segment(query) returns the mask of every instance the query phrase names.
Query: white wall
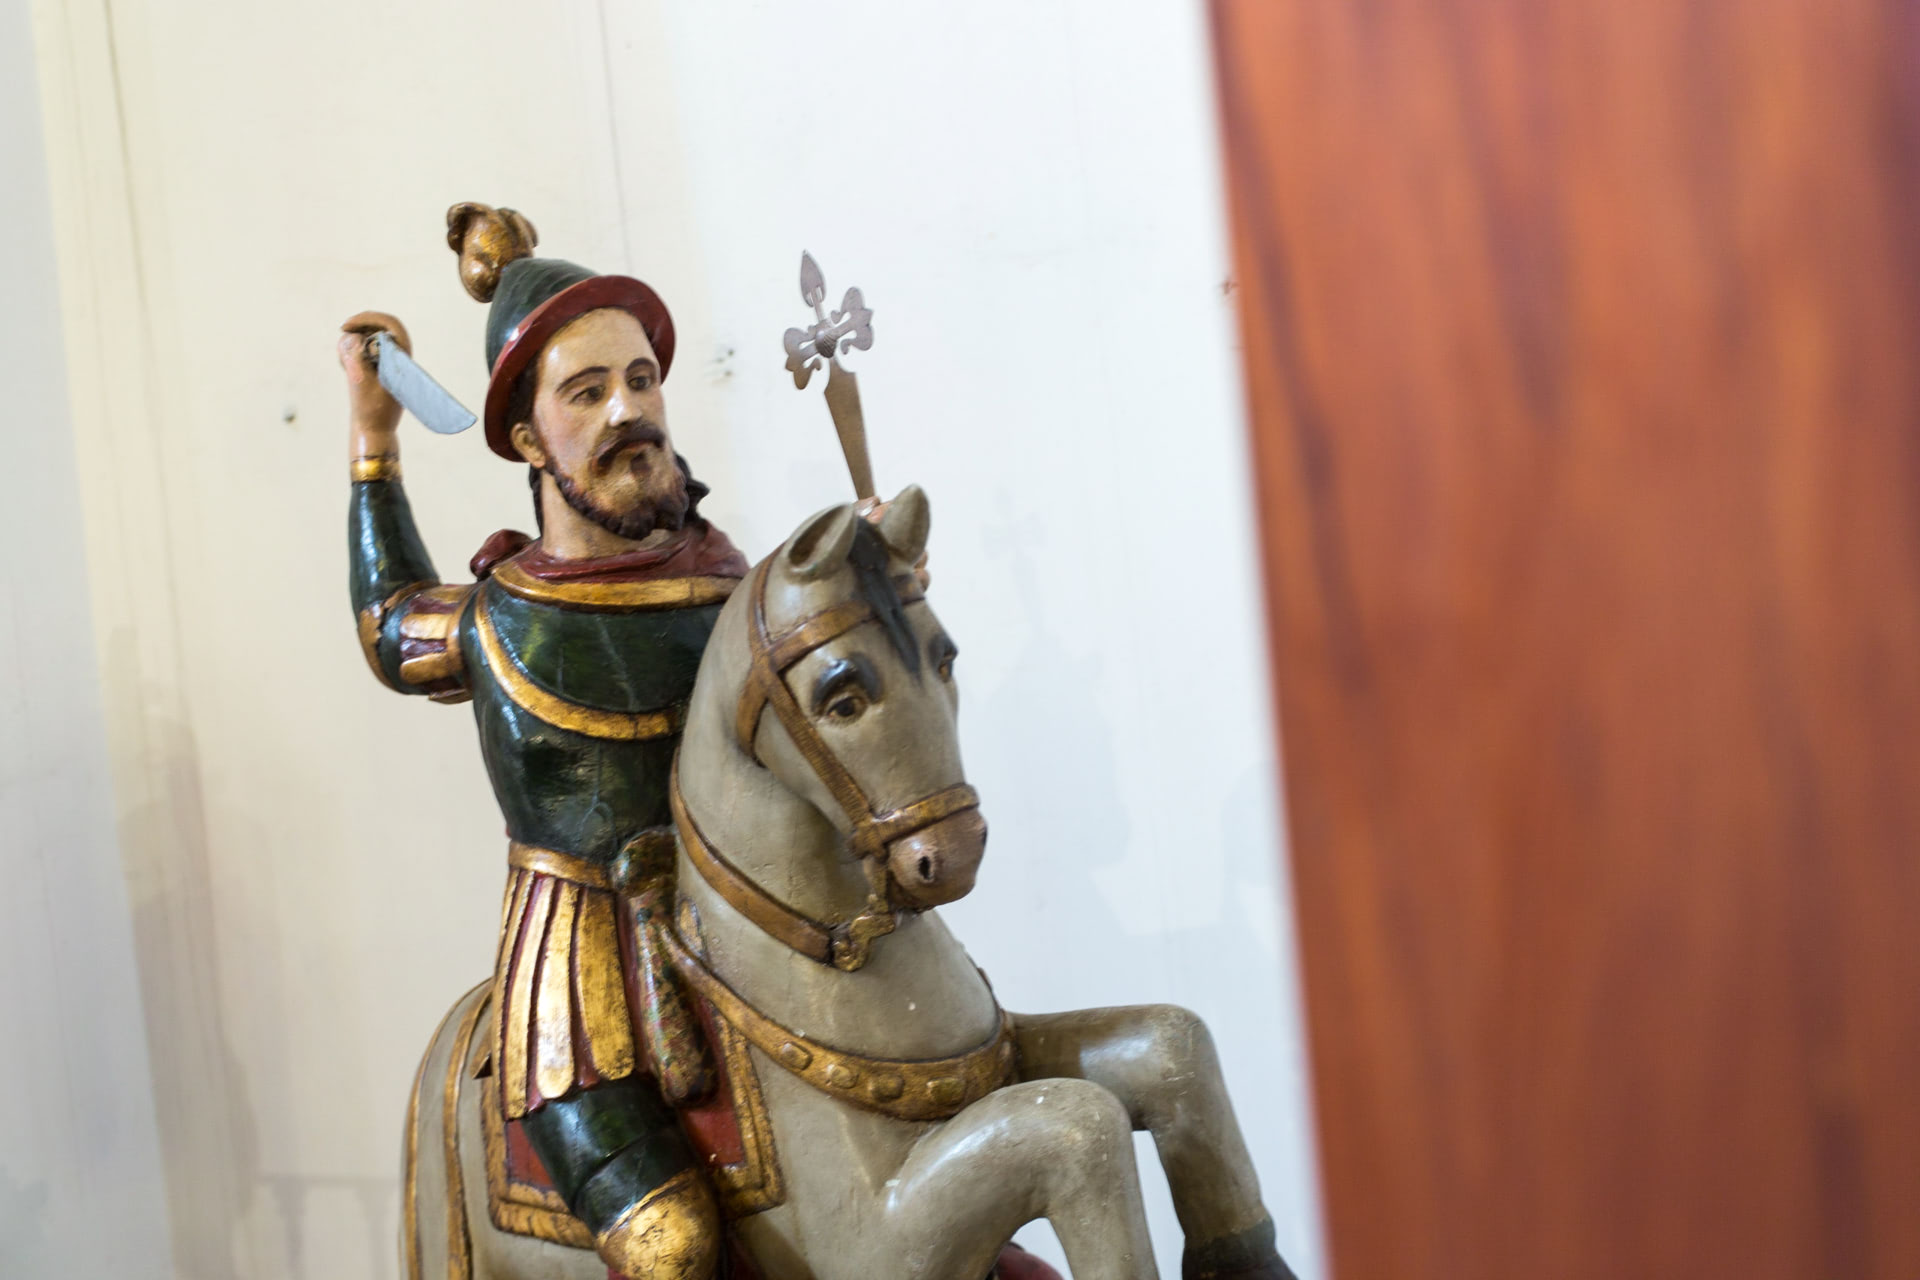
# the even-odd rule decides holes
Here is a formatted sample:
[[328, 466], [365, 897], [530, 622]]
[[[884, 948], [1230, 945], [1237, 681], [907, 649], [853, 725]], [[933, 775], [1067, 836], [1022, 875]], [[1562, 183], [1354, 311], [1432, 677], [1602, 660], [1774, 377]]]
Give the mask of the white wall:
[[0, 933], [0, 1098], [0, 1276], [25, 1280], [82, 1274], [144, 1279], [173, 1276], [152, 1088], [133, 944], [134, 924], [117, 842], [80, 517], [82, 487], [76, 470], [60, 331], [51, 216], [28, 9], [9, 0], [0, 4], [0, 238], [10, 255], [0, 316], [0, 385], [7, 388], [4, 432], [7, 479], [0, 514], [0, 766], [0, 882], [7, 898]]
[[[136, 937], [176, 1254], [183, 1277], [390, 1274], [398, 1132], [411, 1066], [440, 1011], [490, 963], [502, 844], [466, 713], [402, 700], [374, 686], [358, 655], [345, 602], [343, 404], [330, 331], [361, 307], [392, 309], [411, 325], [419, 357], [471, 404], [481, 395], [481, 310], [459, 291], [439, 216], [456, 199], [511, 204], [534, 218], [548, 253], [649, 278], [675, 308], [682, 344], [667, 394], [677, 440], [716, 491], [708, 510], [754, 555], [847, 489], [823, 405], [785, 379], [778, 336], [799, 319], [797, 252], [811, 248], [835, 289], [859, 283], [876, 311], [876, 348], [857, 357], [883, 490], [918, 480], [934, 497], [934, 602], [961, 645], [967, 755], [995, 831], [979, 891], [949, 915], [1013, 1009], [1177, 999], [1212, 1023], [1287, 1251], [1305, 1277], [1321, 1275], [1292, 943], [1281, 876], [1274, 763], [1203, 15], [1199, 4], [995, 0], [963, 6], [590, 3], [439, 3], [39, 7], [37, 19], [93, 600], [129, 885], [152, 923]], [[468, 439], [408, 430], [408, 488], [446, 576], [496, 527], [528, 521], [523, 476]], [[1178, 1274], [1179, 1232], [1150, 1173], [1162, 1272]]]

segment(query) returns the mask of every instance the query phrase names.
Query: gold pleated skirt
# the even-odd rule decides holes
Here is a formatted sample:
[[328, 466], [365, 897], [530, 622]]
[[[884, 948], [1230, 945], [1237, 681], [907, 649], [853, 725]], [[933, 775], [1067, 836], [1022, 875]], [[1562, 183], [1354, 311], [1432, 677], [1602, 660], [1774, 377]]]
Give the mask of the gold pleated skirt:
[[514, 842], [509, 849], [510, 872], [505, 892], [493, 1005], [497, 1012], [494, 1067], [507, 1117], [514, 1120], [578, 1088], [629, 1076], [636, 1068], [635, 1042], [624, 978], [619, 905], [603, 867], [579, 858]]

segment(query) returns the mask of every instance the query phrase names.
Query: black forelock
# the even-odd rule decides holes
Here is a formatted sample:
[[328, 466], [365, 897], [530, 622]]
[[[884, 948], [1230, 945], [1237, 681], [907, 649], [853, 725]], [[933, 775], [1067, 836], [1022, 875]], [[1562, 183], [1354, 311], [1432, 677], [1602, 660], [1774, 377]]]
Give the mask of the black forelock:
[[854, 572], [857, 591], [870, 607], [903, 664], [917, 677], [921, 670], [921, 654], [899, 593], [889, 573], [890, 553], [870, 521], [858, 519], [847, 561]]

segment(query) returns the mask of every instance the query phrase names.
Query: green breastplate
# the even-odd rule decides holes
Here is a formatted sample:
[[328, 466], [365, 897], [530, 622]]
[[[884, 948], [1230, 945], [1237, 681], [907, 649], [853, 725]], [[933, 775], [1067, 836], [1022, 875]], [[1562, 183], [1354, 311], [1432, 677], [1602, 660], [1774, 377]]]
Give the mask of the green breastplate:
[[477, 592], [460, 625], [483, 756], [510, 835], [518, 841], [608, 862], [636, 832], [669, 822], [668, 788], [671, 763], [702, 653], [722, 606], [720, 602], [616, 612], [566, 608], [519, 598], [489, 579]]

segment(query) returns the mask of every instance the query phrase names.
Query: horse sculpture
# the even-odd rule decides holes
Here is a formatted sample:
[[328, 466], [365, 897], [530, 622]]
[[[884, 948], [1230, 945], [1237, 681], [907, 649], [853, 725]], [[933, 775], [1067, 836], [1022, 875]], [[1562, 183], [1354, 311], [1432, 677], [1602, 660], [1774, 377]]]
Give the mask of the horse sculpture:
[[[653, 959], [663, 1001], [692, 1008], [721, 1085], [707, 1099], [675, 1098], [729, 1221], [734, 1254], [721, 1264], [776, 1280], [863, 1280], [899, 1276], [962, 1280], [1017, 1272], [1020, 1263], [997, 1262], [1016, 1228], [1044, 1216], [1052, 1225], [1076, 1277], [1136, 1280], [1156, 1276], [1130, 1133], [1150, 1130], [1170, 1182], [1192, 1280], [1278, 1280], [1292, 1275], [1273, 1250], [1273, 1234], [1204, 1024], [1174, 1006], [1009, 1015], [934, 909], [972, 890], [987, 831], [960, 766], [953, 646], [911, 571], [927, 543], [928, 502], [911, 486], [872, 524], [849, 505], [820, 512], [755, 569], [723, 610], [701, 665], [677, 761], [673, 871], [631, 879], [635, 944]], [[409, 1277], [504, 1280], [606, 1276], [585, 1235], [536, 1190], [518, 1195], [503, 1165], [515, 1155], [485, 1105], [487, 985], [456, 1003], [422, 1060], [406, 1137], [404, 1268]], [[674, 1099], [684, 1063], [654, 1062], [664, 1093]]]

